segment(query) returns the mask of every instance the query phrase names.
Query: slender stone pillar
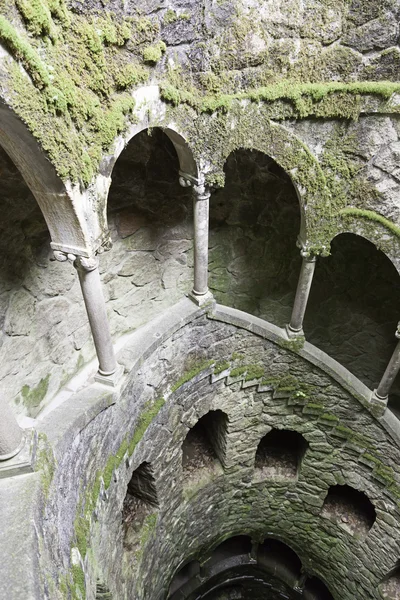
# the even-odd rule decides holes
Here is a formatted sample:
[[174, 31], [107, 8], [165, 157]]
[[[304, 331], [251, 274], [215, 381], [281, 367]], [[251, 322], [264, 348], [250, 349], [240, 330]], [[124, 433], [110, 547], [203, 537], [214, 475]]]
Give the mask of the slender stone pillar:
[[117, 369], [117, 364], [113, 348], [100, 277], [97, 258], [89, 258], [77, 257], [73, 263], [78, 273], [83, 296], [99, 363], [99, 374], [104, 377], [113, 375]]
[[316, 263], [316, 256], [303, 248], [301, 251], [301, 255], [303, 259], [299, 278], [296, 293], [294, 304], [290, 321], [286, 328], [289, 337], [303, 336], [303, 323], [308, 301], [310, 291], [313, 279]]
[[196, 296], [204, 296], [208, 291], [208, 251], [209, 229], [209, 204], [210, 192], [203, 185], [193, 187], [194, 195], [193, 201], [194, 217], [194, 281], [193, 294]]
[[212, 299], [212, 295], [209, 291], [208, 286], [208, 250], [209, 228], [209, 201], [211, 192], [203, 183], [189, 175], [180, 172], [180, 182], [183, 187], [193, 187], [194, 236], [194, 284], [192, 292], [192, 297], [196, 303], [201, 304]]
[[400, 369], [400, 323], [399, 321], [395, 335], [398, 340], [399, 340], [377, 389], [374, 392], [373, 397], [373, 401], [382, 403], [386, 407], [390, 390], [393, 383]]
[[8, 404], [3, 400], [0, 404], [0, 461], [4, 461], [9, 459], [18, 454], [24, 444], [25, 439], [23, 430], [20, 428], [12, 411]]

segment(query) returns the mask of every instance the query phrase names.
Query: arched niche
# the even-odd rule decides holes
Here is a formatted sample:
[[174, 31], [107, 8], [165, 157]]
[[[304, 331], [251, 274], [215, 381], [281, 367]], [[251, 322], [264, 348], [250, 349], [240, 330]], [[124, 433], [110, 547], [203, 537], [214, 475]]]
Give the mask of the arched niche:
[[147, 519], [151, 519], [157, 510], [159, 504], [155, 478], [151, 464], [145, 461], [138, 466], [133, 472], [127, 487], [122, 510], [122, 520], [124, 528], [124, 546], [125, 550], [131, 551], [140, 545], [140, 531]]
[[289, 321], [301, 263], [299, 250], [296, 245], [301, 225], [301, 218], [297, 194], [290, 177], [272, 158], [259, 151], [240, 148], [229, 155], [224, 166], [225, 186], [212, 194], [210, 201], [209, 285], [218, 302], [253, 314], [281, 326]]
[[302, 564], [300, 559], [294, 550], [282, 542], [272, 538], [267, 538], [258, 546], [257, 553], [257, 562], [266, 570], [286, 583], [291, 587], [295, 587], [301, 576]]
[[207, 413], [197, 421], [195, 425], [190, 428], [182, 444], [182, 464], [184, 481], [216, 475], [222, 474], [225, 461], [225, 456], [227, 440], [227, 435], [228, 417], [222, 410], [214, 410]]
[[330, 487], [326, 496], [321, 513], [322, 516], [334, 522], [352, 535], [360, 539], [364, 539], [373, 525], [376, 519], [376, 514], [374, 506], [366, 494], [348, 485], [336, 485]]
[[[400, 316], [400, 279], [395, 267], [382, 251], [378, 250], [371, 242], [360, 236], [350, 233], [343, 233], [334, 238], [331, 245], [331, 256], [318, 260], [304, 322], [304, 329], [307, 340], [324, 351], [348, 369], [371, 389], [376, 388], [384, 372], [396, 344], [395, 333]], [[394, 394], [398, 393], [399, 383], [392, 388]]]
[[335, 600], [330, 591], [324, 583], [318, 578], [314, 576], [307, 579], [304, 588], [304, 600]]
[[180, 186], [179, 181], [180, 162], [175, 146], [162, 129], [155, 128], [150, 130], [143, 130], [133, 137], [119, 157], [115, 165], [108, 198], [108, 221], [114, 248], [102, 256], [100, 265], [107, 285], [107, 297], [112, 329], [114, 333], [121, 333], [137, 328], [179, 300], [193, 287], [193, 225], [191, 189]]
[[400, 600], [400, 561], [398, 561], [396, 565], [384, 578], [379, 588], [380, 593], [382, 598], [386, 600]]
[[254, 477], [255, 481], [262, 481], [266, 479], [281, 480], [297, 480], [303, 458], [308, 446], [308, 444], [302, 435], [296, 431], [280, 429], [273, 429], [261, 439], [258, 445], [255, 458], [255, 470]]

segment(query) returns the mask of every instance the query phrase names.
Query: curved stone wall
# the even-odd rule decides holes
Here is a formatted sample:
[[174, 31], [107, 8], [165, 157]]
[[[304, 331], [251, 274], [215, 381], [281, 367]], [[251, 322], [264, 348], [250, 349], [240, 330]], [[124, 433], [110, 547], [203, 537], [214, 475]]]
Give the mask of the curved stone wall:
[[[50, 487], [42, 532], [51, 564], [58, 564], [61, 573], [69, 566], [71, 548], [75, 565], [73, 589], [82, 584], [84, 567], [87, 598], [93, 598], [96, 577], [106, 582], [113, 597], [164, 598], [175, 571], [190, 558], [200, 558], [227, 536], [249, 534], [255, 542], [271, 535], [285, 542], [298, 553], [309, 576], [315, 575], [325, 581], [335, 598], [379, 598], [378, 585], [397, 562], [399, 455], [396, 419], [387, 415], [380, 424], [351, 394], [322, 370], [279, 344], [279, 330], [268, 326], [275, 343], [266, 339], [259, 324], [259, 335], [222, 321], [235, 313], [246, 323], [246, 316], [219, 308], [216, 321], [190, 307], [189, 301], [182, 301], [170, 315], [170, 333], [156, 323], [142, 335], [146, 345], [140, 349], [140, 340], [125, 349], [118, 358], [132, 369], [129, 381], [116, 404], [70, 430], [67, 443], [59, 441], [56, 448], [57, 469]], [[228, 416], [223, 472], [201, 472], [196, 480], [186, 480], [182, 471], [182, 444], [190, 428], [210, 410], [223, 410]], [[297, 478], [254, 480], [255, 456], [259, 441], [271, 428], [298, 431], [308, 443]], [[374, 506], [376, 521], [363, 539], [350, 533], [352, 516], [340, 523], [321, 514], [329, 488], [346, 485], [364, 492]], [[151, 509], [143, 519], [131, 530], [124, 528], [121, 512], [133, 471], [146, 461], [152, 468], [159, 507]], [[52, 438], [51, 422], [57, 417], [51, 413], [40, 429]], [[248, 317], [248, 328], [254, 328], [257, 322]], [[66, 406], [57, 416], [69, 414]], [[130, 542], [123, 545], [128, 530]], [[61, 484], [64, 494], [57, 493]]]

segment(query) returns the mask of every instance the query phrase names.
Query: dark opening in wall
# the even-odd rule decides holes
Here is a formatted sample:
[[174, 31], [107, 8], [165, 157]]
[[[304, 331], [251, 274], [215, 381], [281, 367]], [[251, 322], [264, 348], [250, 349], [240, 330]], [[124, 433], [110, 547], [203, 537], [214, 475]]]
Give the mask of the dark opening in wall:
[[255, 461], [255, 472], [254, 476], [256, 480], [262, 480], [266, 478], [296, 478], [299, 472], [301, 463], [308, 446], [307, 442], [301, 434], [296, 431], [273, 429], [261, 439], [257, 449]]
[[326, 586], [321, 580], [316, 577], [311, 578], [307, 579], [304, 589], [304, 600], [334, 600], [332, 595]]
[[160, 129], [156, 128], [149, 133], [146, 129], [132, 138], [118, 159], [114, 167], [108, 201], [108, 219], [113, 245], [111, 251], [103, 255], [100, 266], [106, 278], [108, 306], [112, 309], [111, 316], [113, 333], [122, 333], [140, 326], [180, 299], [193, 286], [193, 237], [192, 192], [190, 188], [183, 188], [179, 183], [179, 161], [175, 148], [166, 134]]
[[176, 592], [185, 586], [187, 586], [190, 581], [198, 579], [196, 586], [200, 584], [200, 578], [199, 580], [200, 570], [200, 563], [195, 560], [189, 562], [179, 569], [179, 570], [175, 575], [171, 583], [168, 596], [172, 596]]
[[321, 515], [334, 521], [350, 533], [355, 536], [362, 538], [366, 536], [376, 520], [376, 514], [374, 506], [369, 499], [364, 493], [346, 485], [338, 485], [330, 487], [324, 503]]
[[[400, 294], [400, 278], [394, 266], [388, 258], [369, 241], [357, 235], [346, 233], [338, 236], [332, 241], [330, 257], [318, 259], [304, 323], [304, 329], [307, 340], [326, 352], [349, 370], [372, 389], [376, 388], [385, 370], [396, 344], [395, 333], [399, 316]], [[399, 377], [392, 390], [393, 393], [400, 393]]]
[[137, 534], [145, 521], [154, 511], [158, 507], [157, 490], [156, 492], [155, 482], [150, 464], [144, 461], [133, 473], [130, 481], [127, 487], [127, 491], [123, 507], [122, 515], [125, 532], [125, 537], [124, 542], [126, 547], [130, 549], [137, 543]]
[[209, 256], [210, 286], [218, 302], [259, 316], [281, 327], [289, 321], [301, 263], [299, 251], [295, 243], [300, 230], [300, 209], [297, 194], [289, 175], [271, 158], [258, 151], [238, 149], [229, 156], [224, 167], [226, 178], [225, 186], [212, 194], [210, 204], [210, 252]]
[[297, 583], [301, 575], [302, 564], [300, 559], [294, 551], [288, 546], [278, 540], [268, 538], [258, 547], [257, 556], [257, 563], [267, 570], [292, 587]]
[[228, 419], [227, 415], [220, 410], [209, 412], [200, 419], [195, 426], [190, 429], [182, 445], [182, 463], [184, 474], [189, 476], [200, 469], [214, 470], [220, 468], [224, 465], [225, 458], [227, 427]]
[[206, 564], [208, 569], [212, 565], [231, 557], [247, 555], [250, 556], [252, 549], [252, 542], [250, 537], [245, 535], [238, 535], [240, 536], [235, 536], [226, 540], [213, 549], [212, 553]]
[[379, 587], [382, 597], [389, 600], [400, 600], [400, 560], [397, 564], [391, 571]]
[[388, 402], [388, 406], [391, 411], [396, 415], [396, 417], [400, 419], [400, 394], [389, 394]]

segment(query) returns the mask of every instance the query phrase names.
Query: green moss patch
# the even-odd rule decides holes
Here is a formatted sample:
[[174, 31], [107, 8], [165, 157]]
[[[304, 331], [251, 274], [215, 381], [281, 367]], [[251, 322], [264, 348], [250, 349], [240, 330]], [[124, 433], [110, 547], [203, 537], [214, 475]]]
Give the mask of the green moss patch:
[[34, 388], [30, 388], [28, 385], [24, 385], [21, 390], [21, 394], [24, 405], [29, 409], [30, 413], [35, 412], [40, 405], [42, 401], [45, 397], [47, 393], [49, 385], [50, 377], [50, 373], [46, 377], [41, 379], [38, 384]]
[[398, 238], [400, 238], [400, 228], [392, 222], [381, 215], [373, 211], [360, 209], [356, 208], [345, 208], [340, 211], [339, 215], [344, 218], [349, 217], [354, 217], [367, 220], [373, 223], [376, 223], [381, 225]]

